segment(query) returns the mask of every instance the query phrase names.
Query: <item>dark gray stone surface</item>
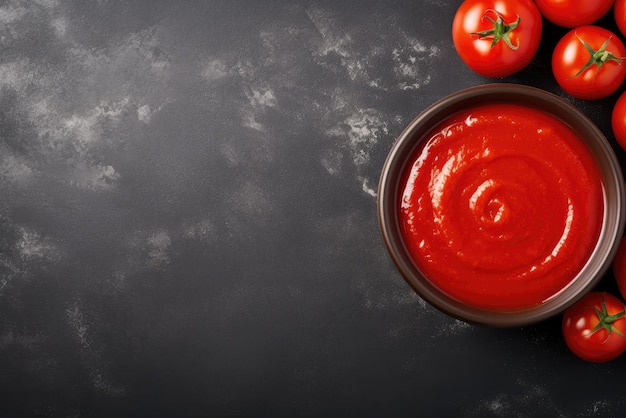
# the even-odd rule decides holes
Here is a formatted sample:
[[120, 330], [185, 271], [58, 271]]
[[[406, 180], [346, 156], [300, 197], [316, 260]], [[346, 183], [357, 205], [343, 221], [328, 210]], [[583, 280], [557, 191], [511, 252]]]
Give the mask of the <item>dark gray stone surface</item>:
[[[416, 297], [391, 265], [378, 231], [375, 200], [378, 177], [387, 152], [404, 126], [426, 106], [458, 89], [493, 81], [474, 74], [461, 63], [451, 43], [450, 26], [458, 1], [305, 1], [5, 0], [0, 7], [0, 417], [414, 416], [619, 416], [626, 410], [622, 358], [608, 365], [591, 365], [573, 358], [561, 340], [558, 319], [524, 329], [496, 330], [471, 326], [445, 316]], [[562, 30], [547, 25], [543, 47], [529, 69], [501, 81], [531, 84], [559, 94], [579, 105], [610, 138], [610, 110], [615, 97], [592, 103], [571, 100], [557, 88], [549, 69], [550, 51]]]

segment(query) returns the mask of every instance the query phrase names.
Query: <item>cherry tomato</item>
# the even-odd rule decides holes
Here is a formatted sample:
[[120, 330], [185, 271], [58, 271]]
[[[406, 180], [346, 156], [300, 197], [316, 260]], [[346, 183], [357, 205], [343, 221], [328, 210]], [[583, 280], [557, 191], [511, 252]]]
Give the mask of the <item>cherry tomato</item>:
[[556, 80], [563, 90], [577, 98], [591, 100], [603, 98], [613, 93], [619, 88], [626, 77], [626, 65], [622, 62], [626, 54], [626, 49], [622, 41], [612, 32], [604, 28], [590, 25], [577, 28], [570, 31], [561, 38], [554, 49], [552, 59], [552, 70]]
[[536, 4], [545, 18], [555, 24], [563, 27], [572, 28], [589, 25], [598, 21], [611, 10], [614, 0], [535, 0]]
[[612, 267], [614, 276], [618, 286], [618, 288], [622, 296], [626, 298], [626, 237], [623, 237], [619, 247], [613, 260]]
[[[625, 151], [626, 149], [626, 92], [624, 92], [617, 100], [613, 108], [611, 120], [612, 130], [616, 140]], [[624, 279], [626, 282], [626, 271]], [[626, 254], [623, 255], [626, 257]]]
[[626, 0], [616, 0], [614, 6], [614, 15], [615, 21], [621, 33], [626, 37]]
[[529, 64], [537, 52], [540, 43], [542, 30], [542, 16], [532, 0], [512, 0], [508, 1], [494, 0], [465, 0], [458, 9], [453, 20], [452, 33], [454, 45], [461, 59], [474, 71], [484, 76], [495, 78], [504, 77], [519, 71]]
[[603, 292], [591, 292], [565, 311], [562, 323], [562, 329], [565, 341], [569, 349], [577, 356], [584, 360], [591, 362], [606, 362], [616, 358], [626, 351], [626, 305], [616, 296]]

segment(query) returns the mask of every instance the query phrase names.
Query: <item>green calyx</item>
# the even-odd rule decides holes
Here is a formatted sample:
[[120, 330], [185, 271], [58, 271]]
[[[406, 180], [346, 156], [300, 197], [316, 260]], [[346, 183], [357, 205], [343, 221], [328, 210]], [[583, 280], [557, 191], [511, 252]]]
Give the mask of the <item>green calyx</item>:
[[601, 329], [605, 329], [610, 335], [613, 331], [614, 332], [623, 337], [626, 337], [623, 333], [613, 326], [613, 323], [617, 320], [623, 317], [626, 313], [626, 310], [609, 316], [605, 301], [603, 296], [602, 303], [602, 311], [596, 307], [593, 308], [598, 316], [599, 322], [593, 329], [592, 334]]
[[[503, 15], [493, 9], [487, 9], [481, 19], [483, 21], [486, 19], [490, 21], [493, 26], [493, 28], [483, 31], [477, 32], [473, 32], [469, 35], [478, 35], [481, 39], [488, 38], [492, 38], [491, 48], [493, 48], [502, 40], [510, 49], [515, 50], [519, 49], [519, 45], [513, 45], [508, 34], [518, 27], [521, 21], [521, 17], [518, 14], [516, 22], [510, 23], [505, 23]], [[489, 15], [490, 11], [497, 17], [495, 19]]]
[[577, 34], [576, 35], [577, 37], [590, 54], [590, 58], [580, 70], [570, 78], [573, 78], [579, 75], [589, 68], [594, 65], [596, 66], [596, 72], [600, 69], [602, 65], [609, 61], [613, 61], [620, 65], [621, 65], [623, 58], [615, 56], [614, 54], [609, 51], [606, 51], [606, 48], [611, 38], [612, 37], [607, 38], [601, 47], [596, 51], [584, 40]]

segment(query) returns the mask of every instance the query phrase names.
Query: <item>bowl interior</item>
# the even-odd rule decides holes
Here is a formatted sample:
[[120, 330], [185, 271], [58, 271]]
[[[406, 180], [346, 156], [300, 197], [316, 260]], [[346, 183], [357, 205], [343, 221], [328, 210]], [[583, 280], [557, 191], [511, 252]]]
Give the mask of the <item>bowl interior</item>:
[[[502, 327], [519, 326], [537, 322], [560, 313], [593, 288], [609, 267], [623, 233], [624, 225], [624, 180], [619, 163], [612, 148], [603, 134], [590, 119], [568, 102], [555, 95], [533, 87], [513, 84], [489, 84], [463, 90], [446, 97], [429, 107], [413, 120], [402, 133], [390, 151], [382, 171], [378, 193], [378, 206], [379, 222], [384, 241], [394, 263], [404, 278], [423, 299], [449, 315], [470, 322]], [[530, 308], [514, 311], [500, 311], [483, 309], [463, 304], [440, 291], [423, 275], [410, 256], [403, 242], [398, 219], [398, 195], [402, 175], [415, 149], [436, 124], [457, 112], [478, 105], [491, 103], [511, 103], [531, 107], [552, 115], [568, 125], [577, 133], [597, 162], [603, 183], [604, 213], [601, 232], [596, 246], [589, 260], [570, 285], [546, 302]]]

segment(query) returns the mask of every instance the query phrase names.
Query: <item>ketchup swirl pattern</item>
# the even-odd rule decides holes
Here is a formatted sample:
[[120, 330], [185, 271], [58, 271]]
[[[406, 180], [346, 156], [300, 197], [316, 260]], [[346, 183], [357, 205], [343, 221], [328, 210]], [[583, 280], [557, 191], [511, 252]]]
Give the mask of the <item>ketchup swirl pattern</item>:
[[512, 104], [493, 104], [473, 108], [453, 116], [432, 131], [419, 148], [405, 174], [401, 195], [400, 216], [403, 237], [416, 264], [435, 285], [452, 297], [478, 307], [503, 310], [520, 309], [542, 303], [568, 285], [590, 256], [600, 233], [604, 208], [602, 184], [598, 170], [591, 155], [573, 131], [561, 121], [533, 109]]

